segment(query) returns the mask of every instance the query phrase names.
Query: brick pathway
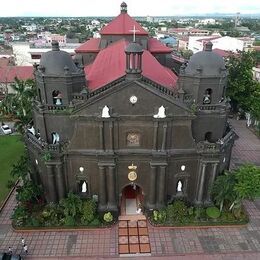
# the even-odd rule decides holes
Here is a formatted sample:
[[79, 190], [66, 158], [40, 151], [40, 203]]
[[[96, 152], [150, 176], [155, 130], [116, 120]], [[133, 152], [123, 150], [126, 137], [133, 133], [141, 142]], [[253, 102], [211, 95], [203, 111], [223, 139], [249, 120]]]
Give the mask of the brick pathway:
[[119, 254], [129, 254], [144, 253], [146, 254], [151, 252], [147, 224], [147, 220], [119, 220], [118, 229], [119, 239], [118, 237], [119, 249]]
[[[193, 260], [212, 259], [225, 260], [260, 259], [260, 199], [253, 202], [246, 201], [245, 205], [250, 217], [250, 222], [246, 227], [240, 228], [209, 228], [205, 229], [201, 228], [194, 229], [190, 228], [182, 229], [174, 229], [155, 228], [149, 225], [148, 226], [151, 249], [152, 259], [164, 256], [163, 259], [189, 259]], [[14, 193], [9, 200], [6, 206], [0, 214], [0, 251], [7, 251], [10, 245], [14, 253], [18, 254], [22, 252], [21, 237], [24, 237], [28, 246], [29, 255], [25, 259], [60, 259], [114, 259], [118, 258], [118, 226], [108, 229], [82, 231], [58, 232], [14, 232], [11, 227], [11, 222], [10, 217], [12, 210], [16, 203]], [[240, 137], [235, 146], [233, 152], [232, 168], [244, 162], [253, 162], [260, 165], [260, 142], [245, 126], [245, 121], [232, 121], [232, 124]], [[145, 257], [141, 257], [138, 259], [145, 259]]]

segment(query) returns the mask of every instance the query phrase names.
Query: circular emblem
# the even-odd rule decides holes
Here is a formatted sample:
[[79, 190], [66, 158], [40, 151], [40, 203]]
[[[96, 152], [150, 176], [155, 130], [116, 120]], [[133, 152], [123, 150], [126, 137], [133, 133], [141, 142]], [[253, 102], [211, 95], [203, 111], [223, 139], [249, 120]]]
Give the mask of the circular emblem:
[[134, 171], [130, 171], [128, 174], [128, 179], [131, 181], [135, 181], [137, 178], [137, 173]]
[[137, 97], [135, 96], [131, 96], [130, 99], [129, 99], [132, 104], [135, 104], [137, 101]]

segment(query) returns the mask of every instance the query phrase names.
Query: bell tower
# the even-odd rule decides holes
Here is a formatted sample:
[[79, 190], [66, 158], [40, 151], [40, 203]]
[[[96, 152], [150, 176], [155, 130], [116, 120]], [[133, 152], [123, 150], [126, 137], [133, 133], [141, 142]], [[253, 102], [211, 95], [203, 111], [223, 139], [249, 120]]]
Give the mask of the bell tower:
[[127, 13], [127, 4], [124, 2], [122, 2], [120, 6], [120, 9], [121, 13]]
[[189, 97], [191, 106], [197, 117], [193, 122], [193, 136], [197, 142], [204, 141], [215, 142], [219, 139], [221, 139], [226, 129], [228, 104], [225, 99], [225, 92], [227, 76], [227, 72], [223, 58], [212, 51], [212, 43], [208, 42], [205, 46], [204, 50], [193, 55], [190, 60], [186, 68], [182, 68], [180, 75], [180, 80], [182, 88], [185, 92], [185, 96]]
[[133, 42], [127, 46], [125, 50], [126, 56], [126, 77], [129, 79], [134, 79], [139, 78], [141, 77], [142, 69], [142, 58], [143, 50], [141, 46], [137, 43]]

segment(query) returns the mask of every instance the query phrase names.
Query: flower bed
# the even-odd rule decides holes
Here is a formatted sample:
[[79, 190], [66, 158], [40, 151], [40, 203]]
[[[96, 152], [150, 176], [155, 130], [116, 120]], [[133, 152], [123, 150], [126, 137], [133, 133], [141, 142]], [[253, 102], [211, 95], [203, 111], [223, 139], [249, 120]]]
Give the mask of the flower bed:
[[155, 226], [162, 227], [181, 227], [188, 226], [199, 227], [204, 226], [208, 227], [213, 226], [222, 226], [243, 225], [247, 224], [249, 221], [248, 217], [244, 209], [242, 207], [241, 212], [239, 217], [234, 215], [231, 211], [225, 210], [224, 209], [221, 213], [218, 208], [214, 207], [205, 208], [199, 207], [189, 207], [182, 201], [175, 201], [175, 202], [167, 206], [167, 208], [158, 211], [154, 210], [148, 217], [150, 223]]

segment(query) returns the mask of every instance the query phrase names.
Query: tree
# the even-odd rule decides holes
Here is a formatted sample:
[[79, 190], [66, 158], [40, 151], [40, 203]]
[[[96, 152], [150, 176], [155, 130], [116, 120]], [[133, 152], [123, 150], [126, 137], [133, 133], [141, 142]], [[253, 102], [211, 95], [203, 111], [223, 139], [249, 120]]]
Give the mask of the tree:
[[241, 210], [242, 200], [247, 199], [254, 199], [258, 196], [260, 196], [260, 168], [250, 164], [246, 164], [237, 169], [232, 172], [226, 172], [222, 175], [218, 176], [214, 183], [212, 190], [212, 195], [216, 205], [220, 206], [220, 210], [222, 210], [223, 206], [227, 207], [231, 210], [236, 210], [239, 216]]
[[224, 175], [222, 175], [218, 176], [213, 185], [211, 193], [212, 193], [213, 200], [215, 201], [216, 205], [220, 207], [220, 211], [222, 211], [223, 207], [225, 206], [229, 207], [234, 201], [236, 196], [235, 195], [233, 191], [234, 191], [235, 181], [235, 176], [229, 172], [225, 172]]
[[247, 164], [246, 164], [234, 171], [237, 183], [235, 185], [234, 190], [237, 194], [237, 195], [241, 200], [244, 199], [253, 199], [260, 195], [260, 168], [257, 167], [253, 165]]
[[66, 217], [70, 217], [75, 218], [78, 213], [80, 213], [82, 208], [82, 202], [79, 196], [76, 195], [70, 192], [67, 198], [63, 199], [60, 201], [60, 205], [64, 208], [64, 214]]
[[256, 52], [240, 52], [238, 56], [231, 56], [228, 65], [229, 74], [228, 79], [227, 95], [231, 98], [231, 104], [234, 111], [236, 111], [239, 107], [245, 111], [251, 113], [256, 119], [260, 119], [260, 105], [259, 107], [260, 99], [260, 83], [253, 79], [252, 69], [256, 63]]
[[15, 119], [17, 120], [16, 124], [18, 127], [19, 125], [18, 130], [23, 133], [23, 127], [30, 123], [32, 119], [32, 102], [36, 95], [35, 81], [33, 80], [27, 80], [23, 81], [16, 78], [14, 83], [10, 86], [14, 89], [15, 93], [16, 94], [8, 94], [5, 98], [1, 103], [0, 109], [3, 114], [11, 116]]

